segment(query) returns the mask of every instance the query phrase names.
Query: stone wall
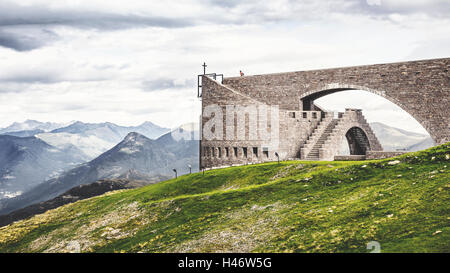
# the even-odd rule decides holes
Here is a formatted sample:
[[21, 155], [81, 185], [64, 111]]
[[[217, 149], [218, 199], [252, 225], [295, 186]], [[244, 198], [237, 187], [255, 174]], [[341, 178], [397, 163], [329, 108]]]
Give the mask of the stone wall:
[[[237, 126], [237, 115], [234, 121], [234, 135], [229, 135], [226, 126], [228, 125], [225, 113], [227, 113], [227, 105], [240, 106], [253, 106], [258, 107], [267, 105], [256, 100], [226, 86], [222, 85], [218, 82], [208, 77], [203, 77], [202, 82], [202, 128], [205, 128], [207, 122], [216, 115], [207, 116], [205, 113], [206, 106], [216, 105], [220, 107], [223, 115], [222, 120], [223, 128], [221, 132], [222, 139], [208, 139], [202, 135], [200, 150], [200, 167], [209, 168], [217, 166], [255, 163], [278, 160], [274, 152], [279, 154], [280, 159], [294, 158], [298, 158], [301, 145], [320, 121], [323, 113], [320, 111], [291, 111], [279, 109], [277, 122], [278, 130], [277, 138], [273, 139], [269, 142], [258, 139], [251, 139], [249, 135], [249, 122], [247, 117], [245, 127], [241, 127]], [[271, 133], [273, 126], [272, 122], [268, 119], [267, 132]], [[244, 134], [246, 139], [232, 139], [240, 134]], [[276, 141], [278, 144], [277, 148], [271, 147], [271, 141]], [[272, 115], [270, 108], [267, 114]]]
[[366, 153], [366, 159], [378, 159], [389, 158], [401, 155], [407, 152], [403, 151], [393, 151], [389, 152], [383, 151], [370, 151]]
[[378, 159], [382, 159], [394, 157], [395, 157], [403, 154], [407, 152], [401, 152], [399, 151], [395, 152], [375, 151], [369, 151], [364, 155], [338, 155], [334, 156], [334, 160], [345, 161], [369, 160]]
[[450, 141], [450, 117], [448, 113], [450, 88], [450, 58], [372, 65], [283, 73], [226, 78], [223, 83], [228, 86], [246, 95], [264, 103], [280, 105], [281, 109], [302, 111], [304, 107], [310, 105], [313, 100], [328, 94], [345, 90], [356, 89], [364, 90], [375, 93], [391, 101], [413, 116], [430, 134], [433, 139], [438, 145]]
[[334, 160], [341, 161], [354, 161], [365, 160], [366, 158], [366, 156], [364, 155], [336, 155], [338, 156], [334, 156]]
[[[299, 158], [304, 153], [311, 150], [314, 143], [307, 147], [307, 142], [316, 128], [324, 129], [324, 110], [314, 105], [314, 100], [322, 96], [336, 92], [355, 89], [364, 90], [375, 93], [395, 103], [413, 116], [430, 134], [437, 144], [450, 141], [450, 119], [448, 113], [449, 106], [450, 82], [449, 74], [450, 58], [408, 62], [328, 69], [227, 78], [225, 78], [222, 84], [206, 76], [202, 76], [202, 128], [215, 115], [205, 116], [205, 109], [212, 105], [218, 105], [225, 114], [228, 105], [253, 106], [259, 107], [260, 105], [279, 106], [278, 141], [279, 145], [275, 148], [258, 138], [252, 139], [249, 134], [248, 120], [243, 127], [236, 127], [232, 135], [224, 127], [221, 133], [222, 139], [206, 139], [202, 136], [200, 148], [200, 166], [208, 168], [226, 165], [245, 164], [276, 160], [275, 152], [279, 154], [280, 159]], [[382, 150], [372, 134], [369, 127], [364, 127], [365, 120], [361, 120], [358, 115], [355, 122], [345, 122], [338, 124], [335, 131], [341, 136], [352, 126], [359, 126], [367, 135], [371, 143], [371, 150]], [[332, 142], [325, 145], [320, 151], [323, 158], [333, 160], [337, 143]], [[245, 139], [235, 140], [233, 136], [245, 133]], [[270, 132], [274, 129], [269, 121], [266, 131]], [[222, 123], [226, 126], [226, 115], [222, 116]], [[368, 154], [378, 158], [381, 154]], [[234, 121], [236, 126], [237, 115]]]

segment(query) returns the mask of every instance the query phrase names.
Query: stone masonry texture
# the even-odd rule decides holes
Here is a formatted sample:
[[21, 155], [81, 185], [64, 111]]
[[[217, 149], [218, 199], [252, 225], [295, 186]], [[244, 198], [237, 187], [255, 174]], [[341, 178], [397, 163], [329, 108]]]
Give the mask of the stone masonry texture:
[[[224, 130], [224, 139], [214, 140], [201, 139], [201, 167], [213, 167], [222, 165], [245, 164], [266, 161], [275, 159], [275, 152], [279, 153], [280, 159], [303, 158], [316, 155], [318, 149], [320, 158], [324, 153], [328, 159], [335, 156], [326, 152], [335, 134], [348, 128], [329, 116], [330, 114], [314, 105], [314, 100], [329, 94], [346, 90], [365, 90], [379, 95], [393, 102], [411, 115], [426, 129], [437, 144], [450, 141], [450, 118], [448, 113], [450, 88], [450, 58], [436, 59], [327, 69], [224, 78], [223, 84], [213, 80], [206, 76], [202, 77], [202, 113], [208, 105], [217, 105], [223, 108], [224, 112], [227, 105], [277, 105], [279, 109], [279, 147], [277, 151], [265, 149], [263, 141], [257, 139], [235, 140], [226, 140], [226, 130]], [[362, 128], [369, 142], [376, 143], [376, 138], [366, 126], [365, 119], [361, 116], [357, 118], [362, 122], [358, 127]], [[372, 144], [369, 150], [380, 151], [378, 144]], [[202, 116], [202, 126], [211, 118]], [[243, 128], [248, 136], [248, 124]], [[225, 125], [226, 119], [224, 114], [223, 119]], [[355, 136], [356, 141], [362, 138]], [[345, 118], [346, 113], [341, 113]]]

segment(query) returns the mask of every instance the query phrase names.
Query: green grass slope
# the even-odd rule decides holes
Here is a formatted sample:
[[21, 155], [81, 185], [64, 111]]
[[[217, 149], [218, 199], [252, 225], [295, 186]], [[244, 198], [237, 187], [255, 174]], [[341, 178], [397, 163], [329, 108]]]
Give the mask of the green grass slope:
[[392, 159], [352, 162], [309, 162], [293, 161], [226, 168], [188, 175], [138, 189], [117, 191], [63, 206], [32, 218], [14, 223], [0, 229], [0, 252], [68, 252], [80, 248], [82, 252], [368, 252], [367, 243], [374, 240], [380, 243], [382, 252], [450, 252], [450, 215], [449, 190], [450, 142], [421, 152], [411, 153]]

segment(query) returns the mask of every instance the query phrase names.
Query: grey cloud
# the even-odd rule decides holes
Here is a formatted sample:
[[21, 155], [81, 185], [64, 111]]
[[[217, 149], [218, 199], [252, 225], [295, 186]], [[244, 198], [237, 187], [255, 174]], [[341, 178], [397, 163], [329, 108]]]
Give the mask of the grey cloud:
[[186, 81], [182, 84], [176, 83], [174, 79], [164, 78], [157, 78], [159, 79], [155, 79], [142, 82], [142, 90], [152, 92], [150, 91], [154, 91], [166, 89], [181, 88], [186, 87], [190, 87], [194, 86], [194, 80], [188, 80]]
[[[432, 0], [428, 3], [423, 0], [398, 1], [394, 0], [330, 0], [326, 1], [308, 0], [293, 0], [280, 2], [272, 1], [263, 3], [255, 0], [228, 1], [210, 0], [204, 0], [192, 3], [197, 13], [191, 13], [188, 9], [182, 17], [176, 17], [165, 11], [156, 16], [153, 10], [137, 10], [133, 13], [123, 14], [111, 11], [106, 9], [97, 11], [91, 9], [87, 4], [83, 7], [76, 9], [61, 8], [55, 9], [44, 4], [23, 6], [10, 2], [0, 2], [0, 46], [6, 47], [19, 51], [28, 51], [44, 46], [58, 38], [57, 36], [45, 35], [41, 29], [45, 28], [50, 29], [56, 26], [68, 26], [78, 28], [98, 29], [108, 31], [139, 27], [179, 28], [197, 25], [226, 24], [262, 24], [281, 21], [302, 23], [311, 21], [326, 20], [333, 14], [344, 14], [349, 16], [360, 14], [367, 15], [378, 19], [391, 21], [389, 14], [395, 14], [407, 15], [415, 13], [426, 14], [434, 18], [447, 18], [450, 11], [450, 6], [446, 0]], [[11, 28], [26, 27], [30, 30], [25, 34], [7, 31]], [[30, 29], [35, 30], [34, 35]]]
[[385, 19], [387, 19], [386, 15], [395, 14], [408, 15], [417, 13], [426, 14], [433, 17], [437, 17], [448, 18], [448, 14], [450, 13], [450, 4], [446, 1], [440, 0], [436, 0], [428, 2], [419, 0], [404, 1], [386, 0], [353, 0], [352, 10], [347, 10], [348, 13], [355, 12], [362, 14], [366, 14]]
[[26, 51], [41, 47], [43, 44], [41, 41], [33, 39], [29, 39], [31, 38], [12, 34], [13, 33], [6, 33], [2, 31], [0, 31], [0, 46], [1, 46], [19, 51]]
[[263, 22], [295, 19], [302, 20], [306, 18], [327, 18], [330, 13], [346, 13], [350, 15], [357, 13], [367, 13], [375, 15], [380, 15], [394, 13], [406, 14], [418, 12], [448, 16], [450, 9], [449, 1], [439, 0], [433, 0], [430, 5], [420, 0], [403, 1], [385, 0], [380, 0], [379, 4], [370, 4], [378, 0], [336, 0], [328, 1], [306, 0], [292, 0], [280, 3], [274, 1], [263, 3], [254, 0], [246, 1], [229, 1], [205, 0], [200, 2], [193, 2], [192, 5], [201, 5], [214, 13], [204, 13], [192, 14], [187, 10], [183, 17], [173, 17], [168, 12], [165, 16], [147, 15], [138, 15], [141, 11], [136, 9], [136, 14], [122, 14], [106, 11], [91, 11], [87, 5], [84, 9], [52, 9], [44, 5], [38, 5], [20, 6], [11, 2], [0, 3], [0, 26], [7, 26], [30, 25], [43, 26], [64, 25], [82, 28], [93, 28], [111, 30], [143, 26], [152, 26], [168, 28], [175, 28], [207, 23], [219, 23], [242, 24], [252, 22]]
[[90, 75], [92, 76], [77, 77], [76, 75], [72, 75], [66, 71], [59, 69], [40, 70], [28, 69], [24, 68], [22, 71], [0, 74], [0, 93], [15, 93], [28, 91], [28, 87], [32, 84], [36, 84], [45, 85], [54, 84], [65, 81], [68, 81], [73, 83], [78, 82], [98, 82], [103, 81], [110, 80], [110, 77], [106, 76]]
[[48, 75], [20, 75], [2, 79], [4, 83], [5, 82], [10, 82], [25, 83], [29, 84], [34, 83], [54, 83], [59, 81], [59, 79], [50, 74]]
[[190, 20], [179, 18], [170, 18], [158, 16], [144, 16], [133, 14], [129, 14], [125, 15], [103, 11], [96, 11], [68, 9], [64, 10], [60, 9], [57, 10], [41, 5], [20, 6], [10, 2], [8, 3], [0, 3], [0, 26], [34, 26], [32, 25], [43, 26], [64, 25], [85, 28], [112, 29], [110, 30], [127, 28], [139, 26], [153, 26], [170, 28], [187, 26], [193, 24]]
[[48, 30], [44, 29], [32, 29], [26, 28], [14, 27], [12, 28], [0, 28], [0, 46], [6, 47], [18, 51], [27, 51], [35, 49], [43, 46], [52, 41], [58, 39], [58, 35]]
[[53, 70], [32, 70], [25, 68], [21, 71], [8, 73], [2, 73], [0, 76], [0, 83], [5, 84], [9, 84], [10, 86], [24, 84], [28, 84], [37, 83], [46, 84], [55, 83], [61, 81], [61, 74]]
[[[99, 11], [67, 10], [54, 10], [44, 6], [30, 5], [32, 6], [20, 6], [10, 3], [0, 3], [0, 46], [20, 51], [27, 51], [42, 47], [53, 41], [57, 40], [59, 36], [46, 29], [62, 25], [79, 28], [96, 29], [110, 31], [138, 27], [145, 27], [150, 26], [168, 28], [178, 28], [193, 25], [194, 21], [183, 18], [169, 18], [158, 16], [143, 16], [131, 14], [125, 15]], [[26, 29], [25, 33], [21, 29]]]
[[447, 18], [450, 11], [450, 5], [447, 0], [429, 0], [431, 1], [417, 0], [402, 1], [394, 0], [330, 0], [326, 1], [308, 0], [290, 0], [286, 2], [277, 3], [271, 0], [270, 4], [263, 4], [259, 1], [228, 1], [208, 0], [204, 5], [209, 5], [223, 9], [223, 14], [210, 19], [216, 22], [224, 23], [227, 19], [231, 23], [239, 24], [272, 22], [298, 20], [296, 21], [329, 19], [330, 14], [344, 14], [350, 16], [359, 14], [371, 16], [383, 20], [389, 20], [388, 15], [393, 14], [409, 15], [417, 13], [424, 14], [433, 17]]
[[68, 12], [60, 12], [62, 13], [41, 14], [41, 16], [32, 16], [26, 19], [10, 17], [0, 19], [0, 26], [11, 26], [24, 25], [28, 26], [33, 25], [45, 26], [60, 25], [64, 25], [82, 28], [91, 28], [109, 30], [125, 29], [128, 28], [142, 26], [153, 26], [169, 28], [183, 27], [191, 25], [194, 23], [187, 20], [181, 19], [175, 19], [160, 17], [146, 17], [134, 15], [125, 15], [85, 12], [79, 14], [76, 12], [72, 13]]
[[18, 93], [22, 92], [27, 91], [28, 87], [29, 87], [28, 85], [19, 83], [3, 82], [0, 81], [0, 93]]

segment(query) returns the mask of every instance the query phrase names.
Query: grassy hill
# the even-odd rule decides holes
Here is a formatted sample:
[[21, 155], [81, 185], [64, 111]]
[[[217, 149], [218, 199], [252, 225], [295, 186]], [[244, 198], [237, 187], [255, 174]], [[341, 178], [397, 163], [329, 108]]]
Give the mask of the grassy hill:
[[82, 252], [352, 252], [369, 252], [366, 248], [368, 241], [379, 241], [382, 252], [450, 252], [450, 207], [449, 192], [450, 142], [421, 152], [411, 153], [392, 159], [354, 162], [308, 162], [294, 161], [234, 167], [209, 171], [185, 176], [137, 189], [116, 191], [100, 196], [72, 203], [26, 220], [16, 222], [0, 229], [0, 252], [66, 252], [80, 247]]

